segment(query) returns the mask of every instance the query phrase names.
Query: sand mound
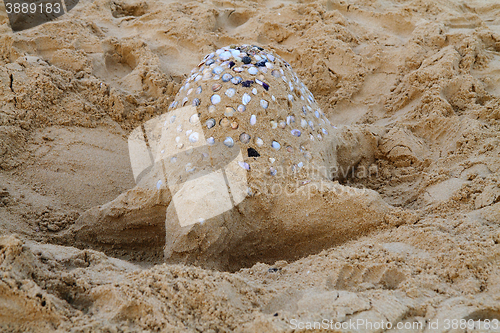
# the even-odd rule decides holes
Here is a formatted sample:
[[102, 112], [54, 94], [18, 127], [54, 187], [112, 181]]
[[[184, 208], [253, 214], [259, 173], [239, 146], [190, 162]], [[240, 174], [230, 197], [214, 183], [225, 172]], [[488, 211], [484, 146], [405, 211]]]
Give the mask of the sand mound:
[[[252, 1], [231, 2], [117, 1], [83, 1], [66, 16], [33, 29], [14, 34], [9, 29], [5, 13], [0, 9], [0, 234], [0, 315], [1, 329], [8, 332], [45, 331], [77, 332], [198, 331], [282, 332], [292, 330], [291, 322], [361, 319], [407, 323], [454, 319], [500, 319], [499, 297], [500, 219], [500, 7], [489, 1], [367, 1], [304, 1], [299, 3]], [[164, 225], [155, 216], [166, 209], [158, 191], [140, 193], [126, 192], [135, 186], [128, 158], [127, 136], [134, 128], [165, 111], [198, 59], [224, 45], [254, 43], [272, 50], [288, 62], [307, 85], [332, 124], [382, 127], [374, 162], [368, 175], [358, 167], [340, 180], [342, 185], [375, 190], [386, 203], [412, 213], [413, 218], [393, 218], [385, 228], [293, 262], [259, 263], [231, 274], [187, 266], [159, 264]], [[104, 241], [102, 247], [73, 243], [62, 235], [91, 215], [108, 217], [107, 224], [121, 219], [114, 232], [97, 234]], [[126, 211], [107, 202], [134, 202]]]

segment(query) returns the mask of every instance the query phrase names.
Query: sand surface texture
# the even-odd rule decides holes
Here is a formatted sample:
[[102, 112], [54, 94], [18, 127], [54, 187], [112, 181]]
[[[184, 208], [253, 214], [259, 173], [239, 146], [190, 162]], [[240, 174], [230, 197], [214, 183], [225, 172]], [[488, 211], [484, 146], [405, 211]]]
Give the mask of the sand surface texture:
[[[438, 332], [446, 332], [444, 321], [500, 319], [500, 2], [484, 0], [459, 1], [403, 0], [303, 1], [83, 1], [65, 16], [41, 26], [15, 34], [10, 30], [4, 8], [0, 4], [0, 332], [293, 332], [293, 322], [368, 320], [374, 322], [423, 323], [399, 332], [431, 332], [425, 323], [440, 321]], [[166, 112], [190, 72], [205, 55], [229, 44], [259, 44], [286, 60], [315, 97], [331, 124], [372, 130], [373, 140], [359, 141], [361, 158], [349, 174], [338, 176], [336, 185], [374, 191], [395, 213], [383, 217], [377, 227], [330, 246], [307, 248], [307, 240], [301, 239], [303, 250], [297, 260], [266, 257], [259, 264], [238, 259], [218, 270], [172, 263], [164, 264], [165, 220], [170, 194], [153, 186], [136, 187], [129, 159], [128, 136], [136, 127]], [[307, 217], [329, 216], [329, 207], [313, 201], [296, 203], [308, 208]], [[371, 208], [360, 205], [348, 208], [369, 220]], [[385, 329], [361, 327], [349, 331], [381, 332]], [[302, 215], [305, 230], [310, 225]], [[350, 218], [344, 223], [355, 228]]]

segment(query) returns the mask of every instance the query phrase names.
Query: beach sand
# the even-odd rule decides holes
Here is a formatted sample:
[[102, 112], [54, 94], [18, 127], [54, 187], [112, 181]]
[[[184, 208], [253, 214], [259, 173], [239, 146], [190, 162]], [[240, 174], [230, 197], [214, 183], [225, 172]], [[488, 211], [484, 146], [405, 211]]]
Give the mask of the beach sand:
[[[56, 20], [16, 34], [11, 31], [4, 8], [0, 7], [0, 332], [292, 332], [312, 322], [345, 322], [360, 320], [413, 326], [398, 332], [423, 332], [430, 323], [440, 322], [438, 332], [446, 332], [446, 320], [500, 320], [500, 3], [493, 1], [370, 0], [238, 1], [131, 1], [83, 0], [72, 11]], [[260, 45], [285, 58], [312, 92], [331, 123], [342, 125], [367, 125], [383, 128], [369, 173], [358, 171], [341, 180], [342, 185], [375, 190], [385, 202], [406, 212], [364, 235], [292, 262], [260, 263], [234, 271], [215, 271], [192, 266], [162, 263], [164, 219], [152, 219], [150, 228], [132, 227], [129, 234], [111, 232], [101, 235], [112, 245], [105, 249], [73, 243], [62, 235], [90, 213], [105, 209], [110, 202], [135, 186], [127, 145], [127, 136], [136, 126], [165, 112], [185, 79], [203, 56], [223, 46], [244, 43]], [[132, 222], [165, 211], [160, 195], [145, 198], [139, 194], [126, 200], [134, 206], [107, 212], [109, 216]], [[360, 326], [346, 331], [382, 332], [383, 328]]]

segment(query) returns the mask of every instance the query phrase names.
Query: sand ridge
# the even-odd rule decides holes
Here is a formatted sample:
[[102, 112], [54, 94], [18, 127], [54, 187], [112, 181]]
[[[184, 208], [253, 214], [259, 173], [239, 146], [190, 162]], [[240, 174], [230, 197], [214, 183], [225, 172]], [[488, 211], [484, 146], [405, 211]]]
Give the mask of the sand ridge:
[[[8, 28], [6, 15], [0, 10], [0, 275], [0, 321], [4, 332], [44, 331], [77, 332], [201, 331], [290, 332], [290, 320], [355, 319], [419, 322], [440, 319], [500, 319], [499, 297], [500, 212], [500, 105], [499, 84], [500, 35], [499, 6], [489, 1], [334, 1], [201, 1], [82, 1], [66, 17], [14, 35]], [[291, 64], [333, 124], [382, 127], [373, 167], [376, 176], [367, 177], [358, 169], [341, 184], [376, 190], [387, 203], [415, 214], [391, 217], [384, 227], [362, 237], [293, 262], [260, 263], [233, 273], [205, 270], [195, 267], [160, 264], [161, 241], [150, 237], [162, 231], [164, 220], [151, 220], [150, 229], [141, 229], [143, 238], [117, 224], [116, 232], [100, 235], [110, 243], [101, 252], [60, 237], [83, 216], [104, 214], [111, 221], [138, 221], [137, 216], [156, 216], [155, 210], [163, 210], [161, 194], [153, 190], [125, 199], [135, 184], [129, 164], [126, 139], [131, 130], [165, 111], [190, 71], [204, 55], [222, 46], [250, 41], [270, 49]], [[116, 198], [136, 202], [128, 211], [107, 203]], [[137, 240], [136, 247], [120, 248], [120, 238], [127, 244]], [[152, 238], [149, 249], [143, 244]]]

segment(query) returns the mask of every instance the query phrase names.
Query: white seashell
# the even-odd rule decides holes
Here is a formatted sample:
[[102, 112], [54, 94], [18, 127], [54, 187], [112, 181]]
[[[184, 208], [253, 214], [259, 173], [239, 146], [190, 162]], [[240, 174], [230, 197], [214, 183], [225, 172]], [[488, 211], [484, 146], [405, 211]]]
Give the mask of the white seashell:
[[232, 53], [228, 51], [224, 51], [226, 52], [222, 52], [219, 56], [220, 59], [223, 60], [227, 60], [231, 58], [232, 57]]
[[267, 101], [263, 99], [261, 100], [260, 101], [260, 106], [265, 109], [267, 109], [269, 104], [268, 101]]
[[216, 104], [220, 103], [221, 99], [221, 97], [219, 95], [215, 94], [213, 96], [212, 94], [211, 100], [212, 104]]
[[244, 93], [243, 98], [242, 96], [242, 101], [243, 105], [247, 105], [250, 101], [251, 100], [251, 96], [247, 93]]
[[193, 132], [189, 137], [189, 141], [193, 143], [197, 142], [199, 139], [199, 134], [197, 132]]
[[216, 142], [215, 141], [213, 137], [209, 137], [206, 141], [207, 141], [207, 144], [212, 145]]
[[260, 138], [258, 136], [255, 140], [255, 142], [258, 147], [262, 147], [264, 145], [264, 141]]
[[255, 125], [256, 123], [256, 115], [252, 115], [250, 119], [250, 125]]
[[271, 147], [275, 149], [275, 150], [279, 150], [281, 146], [277, 141], [273, 141], [271, 145]]
[[224, 141], [224, 145], [225, 145], [230, 148], [234, 146], [234, 140], [230, 137], [226, 137], [226, 139]]
[[255, 67], [251, 67], [248, 69], [248, 73], [252, 75], [256, 75], [258, 73], [258, 69]]
[[197, 124], [195, 123], [199, 122], [199, 116], [198, 114], [194, 114], [190, 117], [189, 122], [192, 124]]
[[234, 96], [236, 92], [237, 91], [233, 88], [230, 88], [226, 90], [225, 95], [229, 97], [230, 98], [234, 97]]

